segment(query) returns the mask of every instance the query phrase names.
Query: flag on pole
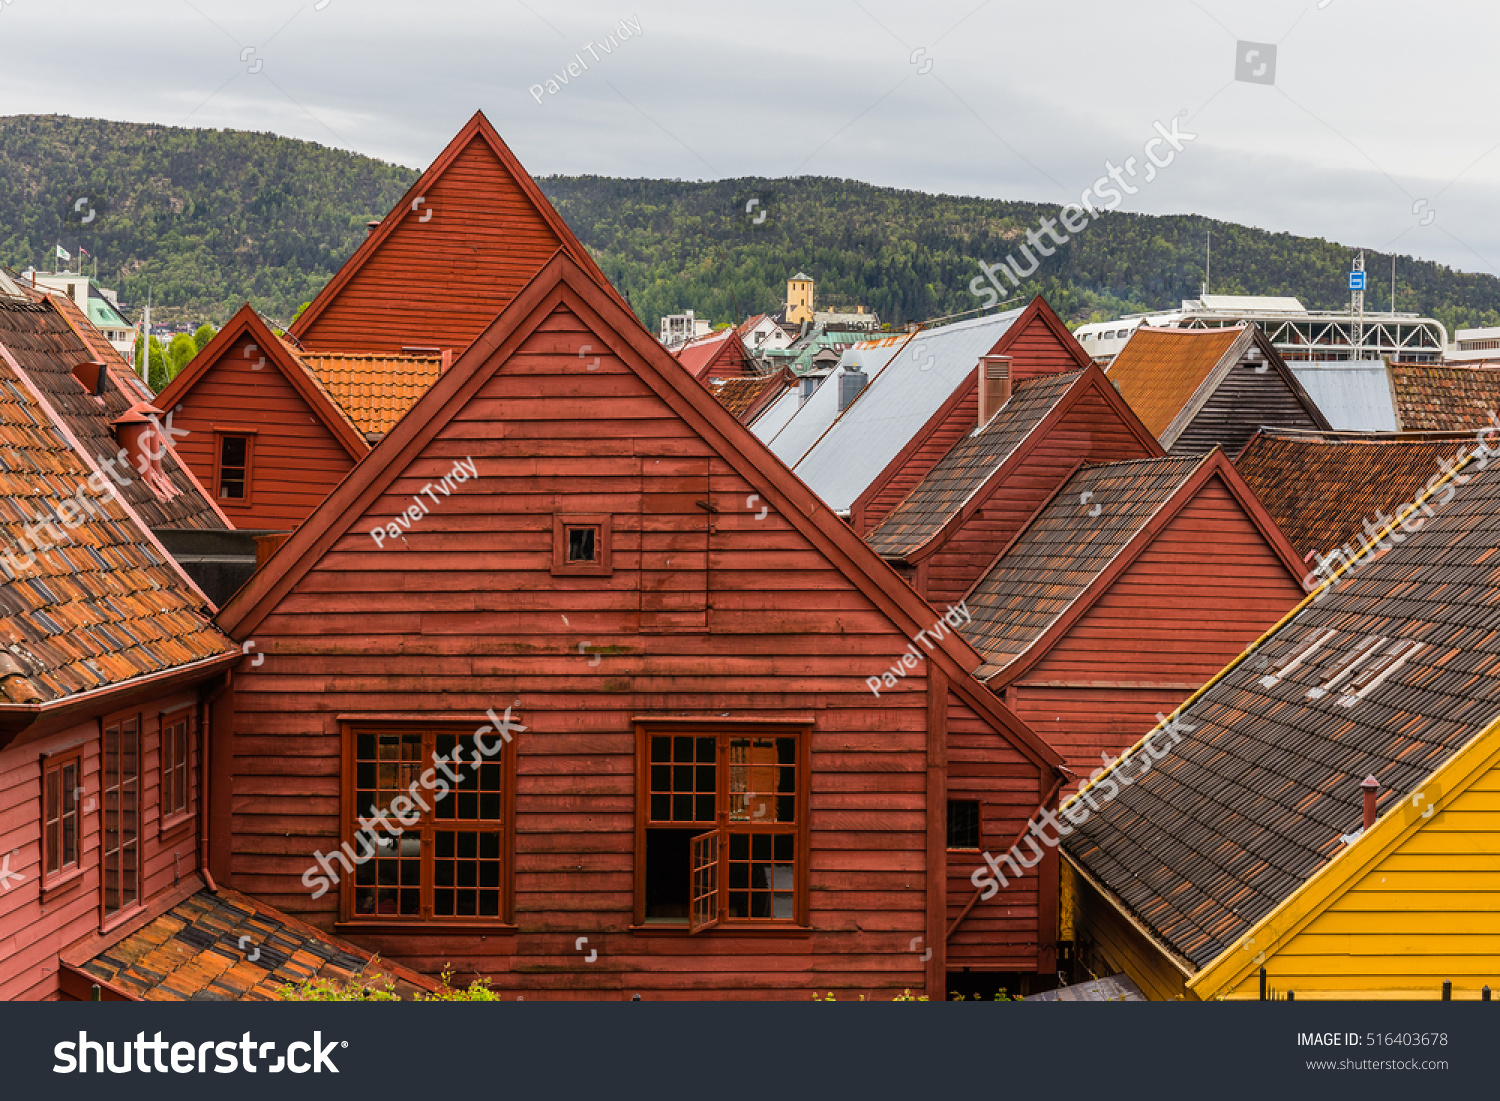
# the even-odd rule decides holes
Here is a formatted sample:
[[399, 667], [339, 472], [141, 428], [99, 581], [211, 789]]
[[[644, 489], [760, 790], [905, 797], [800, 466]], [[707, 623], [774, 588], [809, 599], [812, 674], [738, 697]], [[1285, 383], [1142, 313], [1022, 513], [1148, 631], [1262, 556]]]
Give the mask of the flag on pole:
[[71, 261], [73, 256], [59, 244], [55, 246], [56, 258], [65, 261]]
[[87, 256], [91, 256], [93, 255], [80, 245], [79, 252], [80, 257]]

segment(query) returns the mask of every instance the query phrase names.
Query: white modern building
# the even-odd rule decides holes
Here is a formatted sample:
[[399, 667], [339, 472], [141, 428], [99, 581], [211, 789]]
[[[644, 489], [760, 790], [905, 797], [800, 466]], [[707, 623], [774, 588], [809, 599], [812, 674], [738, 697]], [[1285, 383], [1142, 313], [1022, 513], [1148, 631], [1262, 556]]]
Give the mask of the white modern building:
[[659, 340], [667, 348], [672, 349], [699, 337], [707, 335], [711, 330], [711, 324], [708, 320], [696, 318], [693, 310], [689, 310], [682, 314], [674, 315], [666, 315], [661, 318]]
[[86, 275], [70, 271], [44, 272], [29, 269], [22, 275], [28, 284], [47, 293], [66, 296], [73, 301], [116, 350], [128, 361], [133, 361], [137, 328], [125, 319], [115, 291], [101, 286]]
[[1486, 328], [1464, 329], [1456, 329], [1453, 347], [1449, 349], [1448, 360], [1458, 362], [1480, 360], [1500, 360], [1500, 326]]
[[1333, 311], [1310, 311], [1296, 297], [1215, 295], [1204, 294], [1198, 299], [1184, 300], [1178, 310], [1129, 315], [1118, 320], [1081, 325], [1074, 334], [1095, 360], [1110, 361], [1139, 326], [1206, 329], [1228, 327], [1247, 321], [1256, 323], [1287, 361], [1355, 361], [1389, 358], [1404, 362], [1441, 362], [1448, 349], [1448, 333], [1440, 321], [1410, 313]]

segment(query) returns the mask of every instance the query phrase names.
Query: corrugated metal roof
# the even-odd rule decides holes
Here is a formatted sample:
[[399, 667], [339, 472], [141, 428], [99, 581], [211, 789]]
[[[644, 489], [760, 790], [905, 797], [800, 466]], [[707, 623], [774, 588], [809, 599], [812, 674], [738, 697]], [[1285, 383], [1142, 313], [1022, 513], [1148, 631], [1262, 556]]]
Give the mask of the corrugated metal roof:
[[1163, 942], [1201, 967], [1215, 960], [1345, 849], [1341, 837], [1361, 827], [1361, 778], [1372, 773], [1381, 786], [1380, 812], [1389, 813], [1425, 787], [1430, 777], [1500, 715], [1500, 635], [1496, 631], [1495, 547], [1500, 546], [1500, 465], [1469, 463], [1452, 499], [1434, 496], [1434, 515], [1367, 564], [1288, 620], [1254, 658], [1240, 662], [1181, 713], [1174, 730], [1157, 735], [1158, 759], [1143, 762], [1133, 754], [1121, 766], [1131, 778], [1111, 801], [1098, 798], [1087, 819], [1062, 842], [1068, 852]]
[[839, 417], [838, 400], [838, 379], [846, 369], [859, 368], [868, 376], [867, 389], [898, 354], [907, 337], [904, 333], [900, 338], [858, 343], [843, 350], [836, 368], [825, 377], [811, 397], [790, 409], [790, 416], [773, 434], [760, 436], [784, 462], [793, 467]]
[[1335, 431], [1395, 431], [1399, 428], [1389, 379], [1384, 360], [1369, 361], [1289, 362], [1289, 367]]
[[[825, 407], [831, 410], [825, 432], [794, 434], [780, 447], [785, 429], [771, 446], [833, 510], [846, 510], [962, 383], [970, 378], [982, 356], [990, 351], [1024, 310], [1018, 309], [915, 333], [866, 386], [862, 394], [840, 415], [837, 410], [837, 386], [825, 386], [807, 402], [809, 406], [826, 391]], [[885, 347], [851, 349], [847, 354], [872, 358], [885, 351]]]

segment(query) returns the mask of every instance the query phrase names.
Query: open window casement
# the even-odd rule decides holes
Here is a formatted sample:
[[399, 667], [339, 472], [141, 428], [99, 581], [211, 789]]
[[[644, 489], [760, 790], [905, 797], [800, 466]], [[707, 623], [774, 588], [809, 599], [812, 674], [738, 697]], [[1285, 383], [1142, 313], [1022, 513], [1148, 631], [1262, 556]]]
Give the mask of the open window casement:
[[691, 844], [691, 887], [690, 934], [717, 926], [720, 918], [719, 864], [720, 836], [716, 830], [693, 837]]

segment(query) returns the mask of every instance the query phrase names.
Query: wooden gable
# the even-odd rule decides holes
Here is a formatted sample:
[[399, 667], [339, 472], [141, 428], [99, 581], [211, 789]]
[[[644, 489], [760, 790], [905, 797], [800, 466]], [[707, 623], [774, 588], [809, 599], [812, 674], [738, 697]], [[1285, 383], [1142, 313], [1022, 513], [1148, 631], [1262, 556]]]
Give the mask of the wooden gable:
[[[589, 992], [640, 990], [649, 996], [800, 997], [810, 990], [944, 990], [947, 704], [951, 698], [1007, 765], [981, 778], [997, 833], [1020, 831], [1059, 759], [969, 676], [979, 656], [950, 633], [888, 693], [869, 688], [936, 615], [669, 356], [587, 272], [558, 255], [223, 611], [221, 622], [238, 637], [254, 637], [266, 664], [237, 683], [232, 721], [238, 766], [222, 790], [215, 875], [424, 972], [460, 957], [502, 989]], [[469, 727], [508, 706], [525, 726], [513, 746], [505, 921], [457, 930], [353, 916], [334, 890], [314, 901], [303, 885], [311, 851], [335, 848], [348, 824], [346, 747], [352, 730], [378, 724]], [[646, 881], [642, 754], [652, 731], [799, 730], [807, 752], [804, 831], [796, 866], [806, 885], [797, 918], [768, 939], [744, 927], [650, 926], [639, 908]], [[993, 931], [983, 950], [1012, 965], [1044, 963], [1036, 914]], [[588, 527], [608, 550], [583, 569], [569, 564], [570, 527]], [[583, 935], [609, 964], [591, 966], [573, 945]], [[445, 490], [437, 484], [465, 463], [472, 474]], [[922, 937], [934, 953], [909, 950]]]
[[1080, 778], [1101, 765], [1101, 753], [1118, 754], [1134, 743], [1160, 714], [1168, 713], [1298, 604], [1304, 595], [1301, 558], [1222, 453], [1214, 452], [1034, 643], [987, 682], [1057, 749]]
[[410, 348], [462, 351], [560, 248], [607, 286], [602, 273], [482, 113], [478, 111], [296, 320], [290, 330], [304, 348], [315, 350], [398, 353]]
[[[231, 320], [157, 398], [164, 408], [174, 410], [175, 425], [189, 431], [177, 444], [177, 452], [237, 528], [281, 530], [296, 526], [325, 498], [369, 448], [355, 426], [286, 346], [247, 304]], [[220, 481], [221, 446], [225, 435], [246, 438], [245, 497], [224, 497]]]
[[[978, 379], [976, 362], [974, 370], [855, 501], [850, 510], [852, 527], [866, 535], [915, 487], [965, 433], [973, 429], [977, 421]], [[1092, 364], [1090, 358], [1042, 296], [1037, 296], [997, 341], [990, 354], [1013, 356], [1011, 375], [1013, 385], [1030, 378], [1080, 370]]]

